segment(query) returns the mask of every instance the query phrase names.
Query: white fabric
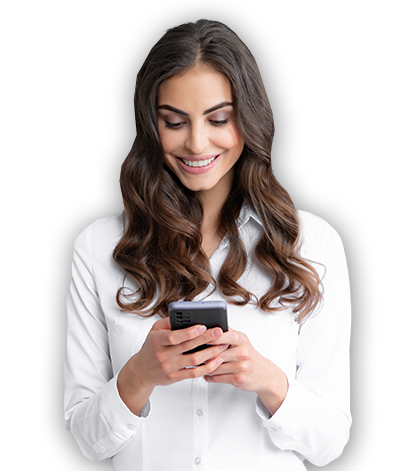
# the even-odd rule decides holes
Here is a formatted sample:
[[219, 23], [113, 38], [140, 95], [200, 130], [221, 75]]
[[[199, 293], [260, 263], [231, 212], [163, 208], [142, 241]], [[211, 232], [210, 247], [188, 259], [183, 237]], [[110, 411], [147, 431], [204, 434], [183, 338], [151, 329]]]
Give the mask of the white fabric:
[[[350, 425], [349, 390], [350, 293], [345, 257], [340, 237], [324, 220], [299, 210], [303, 243], [302, 256], [314, 262], [324, 281], [324, 305], [300, 327], [289, 309], [275, 314], [262, 312], [251, 305], [240, 307], [228, 304], [228, 321], [231, 328], [245, 333], [257, 351], [272, 361], [286, 373], [289, 383], [288, 395], [272, 418], [255, 393], [242, 391], [230, 385], [208, 383], [202, 378], [188, 380], [169, 386], [156, 387], [139, 417], [132, 414], [119, 397], [116, 382], [118, 373], [130, 357], [139, 351], [151, 327], [160, 316], [146, 318], [121, 312], [115, 300], [117, 290], [122, 284], [124, 273], [112, 260], [112, 251], [122, 235], [124, 213], [99, 220], [83, 231], [75, 240], [71, 285], [68, 301], [68, 325], [67, 356], [65, 364], [65, 411], [66, 427], [71, 431], [84, 454], [91, 459], [100, 460], [112, 457], [115, 471], [187, 471], [256, 470], [287, 471], [304, 470], [304, 458], [318, 465], [324, 465], [339, 456], [348, 439]], [[241, 236], [249, 255], [249, 265], [239, 283], [260, 298], [269, 286], [270, 279], [260, 268], [251, 251], [260, 236], [262, 229], [258, 218], [250, 208], [244, 206], [237, 222]], [[228, 243], [225, 238], [210, 259], [213, 276], [217, 274], [228, 252]], [[207, 299], [223, 299], [217, 291]]]

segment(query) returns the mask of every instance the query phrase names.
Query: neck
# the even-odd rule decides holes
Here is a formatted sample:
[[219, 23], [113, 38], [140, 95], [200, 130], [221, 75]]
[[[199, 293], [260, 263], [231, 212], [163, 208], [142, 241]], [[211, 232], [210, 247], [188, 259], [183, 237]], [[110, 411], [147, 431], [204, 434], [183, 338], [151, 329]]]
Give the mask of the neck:
[[202, 233], [217, 234], [220, 218], [222, 208], [227, 199], [228, 198], [233, 181], [233, 169], [230, 170], [214, 187], [208, 190], [198, 192], [198, 196], [203, 206], [203, 214]]

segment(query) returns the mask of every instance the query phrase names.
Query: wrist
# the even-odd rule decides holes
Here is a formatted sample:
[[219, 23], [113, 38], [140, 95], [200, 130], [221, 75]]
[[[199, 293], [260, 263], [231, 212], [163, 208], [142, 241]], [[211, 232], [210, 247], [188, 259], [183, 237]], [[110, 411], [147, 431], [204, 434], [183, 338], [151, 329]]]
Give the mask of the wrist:
[[268, 383], [265, 388], [257, 392], [258, 395], [265, 406], [271, 415], [272, 417], [280, 407], [284, 401], [286, 397], [288, 389], [288, 381], [286, 376], [284, 372], [278, 368], [278, 370], [274, 376], [269, 379]]
[[121, 370], [117, 379], [117, 388], [121, 399], [133, 414], [138, 416], [146, 404], [154, 388], [146, 384], [141, 377], [134, 365], [133, 356]]

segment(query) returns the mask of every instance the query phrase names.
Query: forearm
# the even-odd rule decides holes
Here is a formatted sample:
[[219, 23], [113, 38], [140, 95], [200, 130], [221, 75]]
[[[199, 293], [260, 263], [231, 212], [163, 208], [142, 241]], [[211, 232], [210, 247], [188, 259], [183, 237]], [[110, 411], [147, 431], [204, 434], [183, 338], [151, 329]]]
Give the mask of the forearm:
[[285, 399], [288, 389], [288, 383], [287, 378], [284, 372], [279, 368], [276, 365], [272, 364], [273, 368], [275, 374], [268, 380], [266, 387], [262, 390], [257, 392], [260, 399], [270, 414], [272, 417], [280, 407]]
[[122, 400], [131, 412], [137, 416], [139, 416], [148, 401], [153, 390], [151, 386], [146, 386], [143, 380], [135, 367], [135, 357], [132, 357], [121, 370], [118, 376], [117, 385], [118, 392]]

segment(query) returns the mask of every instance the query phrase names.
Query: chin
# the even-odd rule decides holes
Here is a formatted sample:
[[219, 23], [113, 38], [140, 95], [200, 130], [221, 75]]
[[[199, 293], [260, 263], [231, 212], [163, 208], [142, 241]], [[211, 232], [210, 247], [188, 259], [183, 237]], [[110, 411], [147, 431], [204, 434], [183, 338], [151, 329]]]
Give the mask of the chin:
[[212, 182], [189, 182], [182, 180], [181, 181], [181, 182], [185, 187], [194, 192], [201, 192], [208, 191], [214, 188], [216, 183]]

